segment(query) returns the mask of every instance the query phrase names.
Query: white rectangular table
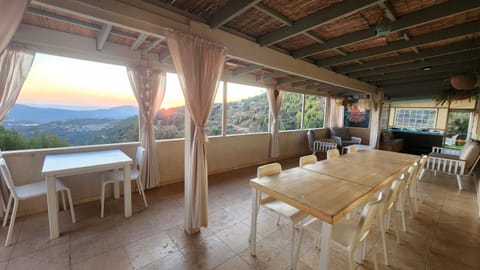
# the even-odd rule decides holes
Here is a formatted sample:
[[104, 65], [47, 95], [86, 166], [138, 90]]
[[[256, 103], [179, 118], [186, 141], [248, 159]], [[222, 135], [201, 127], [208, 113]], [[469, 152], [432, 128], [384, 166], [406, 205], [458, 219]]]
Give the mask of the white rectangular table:
[[54, 239], [59, 237], [58, 211], [58, 203], [55, 185], [55, 178], [59, 177], [82, 174], [115, 169], [123, 169], [124, 173], [124, 214], [126, 218], [132, 216], [131, 195], [130, 167], [133, 162], [132, 159], [120, 150], [107, 150], [103, 151], [87, 152], [66, 154], [48, 155], [45, 158], [42, 170], [42, 174], [45, 178], [47, 187], [47, 198], [50, 234], [50, 238]]

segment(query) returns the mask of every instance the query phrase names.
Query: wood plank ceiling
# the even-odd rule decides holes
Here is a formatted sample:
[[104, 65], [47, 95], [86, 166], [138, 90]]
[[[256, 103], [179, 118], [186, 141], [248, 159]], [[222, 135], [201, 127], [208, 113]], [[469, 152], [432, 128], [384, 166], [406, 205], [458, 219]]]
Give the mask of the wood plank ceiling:
[[[385, 90], [385, 95], [392, 98], [431, 98], [440, 90], [450, 87], [449, 76], [456, 74], [480, 71], [480, 0], [340, 0], [143, 0], [149, 3], [185, 14], [196, 20], [207, 23], [210, 27], [222, 29], [291, 56], [380, 87]], [[169, 59], [168, 50], [162, 37], [155, 37], [118, 28], [31, 4], [22, 22], [24, 23], [97, 38], [97, 49], [101, 50], [107, 40], [128, 46], [132, 49], [158, 53], [163, 61]], [[228, 59], [225, 68], [232, 70], [233, 75], [250, 74], [258, 80], [275, 79], [278, 84], [288, 84], [296, 90], [316, 90], [321, 94], [352, 94], [344, 89], [323, 83], [294, 76], [234, 59]], [[379, 24], [388, 26], [390, 30], [386, 36], [376, 36], [376, 29]]]

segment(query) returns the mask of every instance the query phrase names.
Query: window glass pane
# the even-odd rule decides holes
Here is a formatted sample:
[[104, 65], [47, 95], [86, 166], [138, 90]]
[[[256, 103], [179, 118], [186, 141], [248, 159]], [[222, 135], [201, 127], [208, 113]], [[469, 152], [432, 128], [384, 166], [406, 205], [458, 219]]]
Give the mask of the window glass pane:
[[223, 83], [222, 80], [219, 84], [216, 94], [216, 96], [208, 119], [205, 128], [207, 135], [212, 136], [217, 136], [222, 134], [222, 125], [223, 103]]
[[324, 97], [313, 95], [305, 95], [305, 99], [304, 120], [304, 129], [315, 128], [320, 128], [324, 127], [324, 122], [325, 102], [326, 98]]
[[291, 130], [300, 129], [302, 113], [302, 103], [303, 95], [301, 94], [283, 91], [283, 97], [281, 109], [280, 109], [278, 118], [279, 120], [279, 130]]
[[401, 108], [396, 109], [395, 122], [395, 126], [407, 127], [420, 128], [434, 128], [435, 126], [436, 113], [437, 109], [419, 109]]
[[178, 78], [177, 74], [167, 72], [165, 96], [159, 111], [157, 114], [154, 128], [155, 139], [159, 140], [163, 139], [184, 138], [185, 106], [185, 102], [182, 90]]
[[240, 134], [264, 132], [268, 132], [268, 118], [269, 108], [266, 94], [266, 90], [262, 88], [244, 85], [232, 83], [228, 83], [227, 88], [227, 134]]
[[0, 146], [2, 150], [41, 148], [138, 141], [138, 111], [137, 104], [128, 80], [125, 67], [76, 59], [55, 56], [38, 53], [20, 93], [16, 104], [6, 118], [0, 131]]

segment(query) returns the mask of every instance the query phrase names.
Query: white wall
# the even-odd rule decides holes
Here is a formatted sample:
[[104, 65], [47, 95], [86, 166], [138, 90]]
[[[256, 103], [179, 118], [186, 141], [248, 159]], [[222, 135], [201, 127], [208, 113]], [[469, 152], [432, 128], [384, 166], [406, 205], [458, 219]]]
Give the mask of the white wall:
[[[239, 168], [264, 164], [276, 160], [268, 157], [269, 147], [269, 134], [265, 133], [256, 134], [239, 135], [209, 138], [208, 146], [208, 158], [209, 174], [217, 173]], [[121, 144], [66, 148], [33, 150], [11, 151], [3, 152], [15, 181], [16, 185], [42, 180], [41, 171], [45, 155], [111, 149], [115, 148], [120, 149], [133, 158], [138, 143]], [[184, 139], [157, 141], [157, 151], [159, 159], [160, 176], [162, 185], [183, 181], [184, 163]], [[100, 173], [94, 173], [63, 178], [71, 189], [74, 202], [78, 203], [100, 199]], [[309, 153], [306, 137], [306, 131], [289, 131], [280, 133], [281, 155], [278, 159], [297, 157]], [[46, 200], [44, 196], [20, 203], [19, 215], [27, 214], [46, 210]], [[315, 132], [318, 137], [324, 137], [327, 133], [325, 129], [320, 129]]]

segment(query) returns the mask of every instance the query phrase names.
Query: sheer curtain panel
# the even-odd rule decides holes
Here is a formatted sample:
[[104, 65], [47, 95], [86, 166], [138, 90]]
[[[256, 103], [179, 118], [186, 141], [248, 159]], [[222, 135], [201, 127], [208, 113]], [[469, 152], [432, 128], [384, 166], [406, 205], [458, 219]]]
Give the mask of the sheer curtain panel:
[[278, 90], [274, 88], [267, 88], [267, 95], [270, 112], [270, 135], [271, 133], [270, 142], [270, 157], [278, 157], [280, 154], [280, 145], [279, 134], [278, 115], [282, 104], [283, 92]]
[[192, 126], [191, 133], [186, 127], [185, 138], [185, 231], [190, 234], [198, 232], [200, 228], [208, 226], [208, 182], [207, 149], [206, 144], [208, 140], [204, 127], [210, 112], [223, 69], [226, 53], [226, 48], [218, 44], [213, 43], [199, 37], [187, 33], [171, 32], [167, 34], [167, 42], [171, 55], [184, 94], [186, 106], [191, 119], [186, 120], [185, 127]]
[[139, 137], [141, 146], [146, 149], [146, 156], [145, 165], [141, 174], [142, 178], [141, 180], [146, 188], [150, 188], [158, 186], [160, 182], [158, 163], [154, 134], [154, 119], [157, 112], [164, 99], [165, 91], [166, 76], [165, 72], [156, 70], [146, 67], [141, 66], [139, 67], [131, 67], [127, 68], [127, 72], [131, 87], [133, 91], [139, 106]]
[[8, 45], [12, 38], [16, 30], [22, 19], [24, 13], [27, 6], [30, 1], [28, 0], [0, 0], [0, 53], [3, 52]]
[[332, 96], [328, 96], [326, 100], [326, 108], [325, 110], [327, 114], [326, 113], [325, 122], [325, 127], [342, 127], [343, 125], [343, 107], [338, 105], [337, 103], [337, 99], [336, 98]]
[[[0, 125], [15, 104], [21, 89], [30, 70], [34, 60], [35, 54], [34, 50], [27, 49], [17, 46], [9, 46], [0, 53]], [[1, 199], [3, 202], [3, 198], [8, 198], [8, 192], [2, 181], [0, 185]]]

